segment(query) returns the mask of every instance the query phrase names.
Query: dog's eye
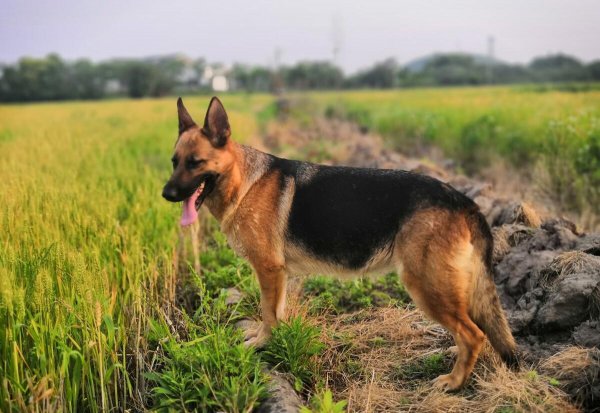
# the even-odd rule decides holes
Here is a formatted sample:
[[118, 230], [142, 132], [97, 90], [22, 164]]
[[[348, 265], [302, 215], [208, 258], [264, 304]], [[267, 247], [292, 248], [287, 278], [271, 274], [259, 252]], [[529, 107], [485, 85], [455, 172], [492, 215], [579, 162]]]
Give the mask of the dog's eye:
[[192, 158], [193, 159], [188, 159], [186, 162], [186, 167], [189, 169], [194, 169], [198, 167], [203, 163], [206, 161], [202, 159], [197, 160]]
[[171, 159], [173, 168], [174, 169], [177, 167], [178, 163], [178, 159], [175, 157], [174, 157]]

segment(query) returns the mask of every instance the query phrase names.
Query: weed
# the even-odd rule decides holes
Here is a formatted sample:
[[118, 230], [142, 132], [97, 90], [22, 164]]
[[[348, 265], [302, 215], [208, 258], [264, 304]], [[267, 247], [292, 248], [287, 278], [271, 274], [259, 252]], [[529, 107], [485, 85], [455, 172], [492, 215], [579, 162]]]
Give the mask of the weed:
[[183, 313], [181, 323], [185, 327], [186, 341], [179, 341], [169, 331], [167, 326], [156, 321], [150, 323], [151, 328], [150, 339], [158, 342], [163, 351], [160, 361], [163, 367], [146, 375], [153, 385], [152, 389], [154, 408], [160, 411], [178, 410], [183, 411], [218, 411], [247, 412], [252, 410], [266, 394], [265, 376], [262, 372], [260, 359], [253, 349], [244, 345], [241, 332], [233, 327], [233, 320], [225, 303], [225, 294], [215, 296], [205, 288], [199, 290], [200, 304], [193, 317], [189, 318]]
[[236, 333], [230, 328], [215, 323], [198, 330], [192, 328], [190, 332], [190, 341], [181, 343], [169, 338], [163, 345], [165, 353], [160, 361], [164, 364], [165, 368], [158, 372], [148, 373], [147, 377], [153, 384], [152, 392], [155, 410], [162, 411], [176, 410], [181, 411], [215, 411], [248, 412], [266, 395], [265, 376], [261, 371], [259, 359], [252, 349], [243, 345], [240, 333]]
[[534, 370], [532, 370], [527, 372], [526, 373], [525, 377], [526, 375], [527, 380], [534, 382], [538, 380], [539, 376], [538, 372]]
[[319, 376], [315, 358], [320, 354], [324, 347], [319, 338], [320, 333], [319, 329], [307, 323], [299, 316], [292, 319], [288, 322], [283, 322], [273, 330], [273, 334], [265, 349], [261, 354], [264, 360], [281, 370], [290, 373], [294, 378], [294, 387], [298, 392], [311, 387]]
[[312, 397], [310, 407], [303, 407], [300, 409], [300, 413], [344, 413], [347, 402], [343, 400], [336, 402], [333, 400], [333, 396], [332, 392], [328, 388], [322, 392], [316, 394]]
[[212, 234], [212, 240], [210, 246], [201, 256], [202, 271], [200, 275], [196, 275], [192, 280], [197, 289], [202, 289], [211, 293], [213, 297], [224, 293], [226, 289], [234, 287], [241, 291], [243, 295], [241, 302], [235, 307], [237, 318], [242, 318], [255, 315], [259, 306], [260, 298], [260, 290], [252, 269], [246, 261], [238, 257], [228, 246], [224, 235], [215, 229]]

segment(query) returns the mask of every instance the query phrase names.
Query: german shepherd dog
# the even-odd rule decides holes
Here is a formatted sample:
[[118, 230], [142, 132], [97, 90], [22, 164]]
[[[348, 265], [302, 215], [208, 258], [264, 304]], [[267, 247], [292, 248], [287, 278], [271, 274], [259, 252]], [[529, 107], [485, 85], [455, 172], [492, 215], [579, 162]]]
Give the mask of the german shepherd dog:
[[258, 277], [261, 293], [262, 322], [257, 329], [246, 333], [247, 345], [261, 346], [270, 336], [271, 330], [285, 315], [287, 275], [318, 273], [363, 275], [397, 270], [409, 294], [420, 309], [451, 332], [458, 348], [457, 358], [451, 373], [437, 377], [434, 384], [446, 390], [459, 390], [469, 376], [487, 336], [493, 347], [507, 364], [516, 365], [515, 343], [500, 304], [493, 278], [492, 258], [493, 240], [488, 224], [473, 201], [450, 186], [433, 178], [407, 171], [328, 166], [280, 158], [233, 142], [227, 114], [218, 98], [212, 97], [202, 127], [195, 123], [179, 98], [177, 102], [179, 131], [172, 158], [173, 172], [163, 191], [163, 197], [172, 202], [183, 202], [182, 225], [190, 225], [198, 218], [197, 211], [203, 203], [218, 221], [232, 248], [251, 263]]

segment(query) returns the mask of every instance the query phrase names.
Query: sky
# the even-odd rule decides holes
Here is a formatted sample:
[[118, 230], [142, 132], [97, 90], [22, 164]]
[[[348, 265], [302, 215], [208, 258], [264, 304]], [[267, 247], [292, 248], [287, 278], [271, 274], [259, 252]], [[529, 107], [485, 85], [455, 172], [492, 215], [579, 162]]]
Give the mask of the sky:
[[110, 0], [97, 1], [81, 0], [0, 0], [0, 62], [13, 63], [23, 56], [41, 57], [53, 51], [70, 60], [85, 57], [95, 61], [116, 57], [140, 57], [179, 53], [195, 58], [203, 57], [212, 62], [272, 65], [276, 61], [286, 64], [309, 60], [333, 60], [347, 72], [353, 72], [391, 56], [402, 64], [433, 52], [466, 52], [487, 54], [489, 37], [494, 37], [494, 57], [513, 63], [527, 63], [535, 56], [561, 52], [573, 55], [587, 62], [600, 58], [600, 0], [421, 0], [371, 1], [283, 0], [276, 1], [254, 0], [172, 0], [168, 1]]

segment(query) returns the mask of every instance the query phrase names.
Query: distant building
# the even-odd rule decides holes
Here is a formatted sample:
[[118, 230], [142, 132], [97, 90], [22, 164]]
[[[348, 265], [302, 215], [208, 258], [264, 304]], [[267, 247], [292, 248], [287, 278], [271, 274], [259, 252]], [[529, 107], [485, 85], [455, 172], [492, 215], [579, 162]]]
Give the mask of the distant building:
[[108, 80], [107, 80], [104, 87], [105, 91], [105, 93], [109, 95], [118, 94], [125, 92], [125, 88], [122, 84], [118, 79], [110, 79]]
[[212, 87], [213, 91], [220, 92], [224, 92], [229, 90], [229, 83], [227, 78], [223, 75], [218, 75], [213, 77], [212, 82]]
[[[217, 92], [225, 92], [231, 90], [234, 84], [230, 76], [231, 68], [221, 64], [206, 64], [203, 59], [193, 60], [181, 54], [172, 54], [174, 55], [156, 56], [152, 56], [141, 59], [139, 61], [152, 65], [164, 73], [167, 78], [172, 79], [175, 83], [176, 90], [183, 91], [211, 90]], [[106, 80], [104, 87], [106, 95], [119, 95], [127, 92], [127, 88], [123, 81], [115, 77]]]
[[201, 84], [205, 86], [210, 87], [213, 91], [220, 92], [224, 92], [230, 90], [231, 84], [229, 77], [229, 69], [224, 66], [220, 65], [214, 65], [210, 66], [206, 66], [203, 73], [202, 78]]

